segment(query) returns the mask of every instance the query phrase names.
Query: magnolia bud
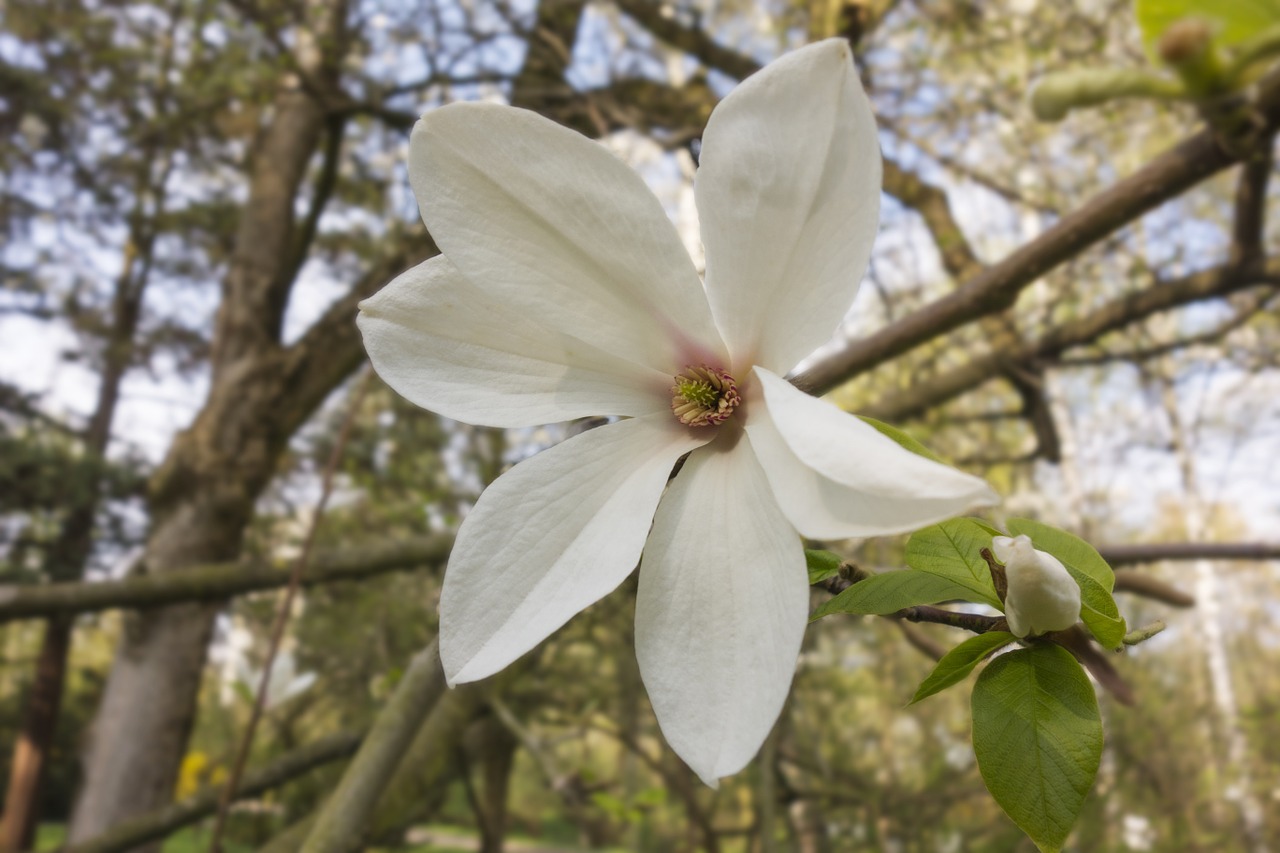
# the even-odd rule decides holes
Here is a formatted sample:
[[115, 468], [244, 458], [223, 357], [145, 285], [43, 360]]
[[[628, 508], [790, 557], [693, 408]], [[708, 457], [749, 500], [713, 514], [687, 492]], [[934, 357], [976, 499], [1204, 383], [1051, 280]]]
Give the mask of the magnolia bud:
[[1157, 51], [1163, 61], [1171, 65], [1179, 65], [1202, 56], [1212, 43], [1213, 31], [1207, 22], [1198, 18], [1183, 18], [1169, 25], [1157, 42]]
[[1069, 628], [1077, 622], [1081, 608], [1081, 593], [1078, 585], [1059, 560], [1044, 551], [1035, 550], [1029, 537], [1022, 535], [1015, 538], [995, 536], [991, 547], [995, 555], [1004, 565], [1007, 581], [1005, 612], [1011, 633], [1020, 638]]

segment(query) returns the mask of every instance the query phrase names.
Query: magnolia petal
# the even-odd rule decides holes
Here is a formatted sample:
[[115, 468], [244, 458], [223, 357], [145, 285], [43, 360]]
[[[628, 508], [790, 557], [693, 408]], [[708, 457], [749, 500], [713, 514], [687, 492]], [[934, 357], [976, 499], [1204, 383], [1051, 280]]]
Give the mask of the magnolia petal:
[[709, 439], [677, 424], [669, 413], [613, 423], [578, 435], [515, 466], [487, 488], [460, 528], [447, 569], [441, 597], [440, 653], [449, 684], [479, 680], [498, 671], [537, 645], [576, 613], [613, 590], [633, 570], [640, 556], [653, 514], [675, 461]]
[[519, 312], [552, 319], [554, 327], [611, 353], [670, 374], [691, 362], [724, 361], [724, 353], [697, 272], [660, 203], [636, 173], [600, 145], [535, 113], [496, 104], [453, 104], [429, 112], [414, 126], [408, 170], [424, 221], [445, 255], [479, 288]]
[[499, 427], [531, 426], [593, 415], [641, 415], [668, 409], [670, 377], [608, 354], [566, 334], [549, 330], [473, 286], [444, 256], [437, 256], [401, 274], [375, 295], [361, 303], [358, 321], [366, 348], [377, 372], [393, 389], [415, 404], [463, 422]]
[[954, 517], [973, 507], [996, 505], [1000, 499], [985, 481], [908, 451], [861, 420], [826, 401], [805, 394], [775, 374], [758, 367], [755, 372], [764, 406], [752, 405], [746, 431], [783, 512], [803, 535], [817, 539], [864, 537], [904, 532]]
[[704, 134], [695, 191], [707, 261], [706, 284], [714, 316], [738, 369], [754, 363], [783, 374], [832, 335], [852, 302], [869, 259], [878, 224], [881, 163], [875, 122], [845, 40], [833, 38], [785, 55], [737, 86], [713, 111]]
[[705, 783], [714, 787], [720, 777], [737, 772], [756, 754], [781, 710], [793, 676], [807, 616], [808, 598], [806, 565], [800, 540], [782, 516], [746, 441], [740, 441], [731, 449], [710, 448], [693, 454], [659, 506], [641, 565], [636, 617], [636, 649], [643, 680], [661, 728], [669, 744]]

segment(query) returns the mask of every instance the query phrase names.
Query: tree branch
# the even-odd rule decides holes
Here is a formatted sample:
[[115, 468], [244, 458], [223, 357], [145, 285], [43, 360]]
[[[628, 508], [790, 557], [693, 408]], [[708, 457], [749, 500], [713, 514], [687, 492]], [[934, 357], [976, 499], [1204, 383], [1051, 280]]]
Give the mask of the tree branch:
[[1230, 333], [1245, 325], [1261, 312], [1267, 311], [1278, 295], [1274, 290], [1252, 294], [1236, 306], [1237, 313], [1221, 323], [1203, 332], [1121, 352], [1108, 351], [1096, 354], [1074, 355], [1058, 359], [1058, 365], [1075, 367], [1100, 365], [1115, 361], [1142, 362], [1162, 357], [1172, 352], [1196, 346], [1217, 343]]
[[957, 281], [976, 275], [982, 269], [982, 265], [955, 218], [945, 191], [901, 167], [892, 160], [884, 157], [883, 186], [884, 190], [920, 215], [938, 248], [944, 268]]
[[[1049, 271], [1144, 214], [1237, 161], [1235, 156], [1223, 150], [1210, 129], [1200, 132], [1101, 193], [1001, 261], [981, 271], [956, 290], [870, 336], [847, 344], [844, 349], [822, 360], [795, 378], [796, 384], [814, 393], [825, 393], [854, 376], [906, 352], [920, 344], [980, 318], [1010, 308], [1021, 291]], [[1267, 121], [1270, 134], [1280, 120], [1280, 73], [1267, 78], [1258, 101], [1258, 111]]]
[[1101, 555], [1113, 566], [1165, 561], [1220, 560], [1240, 560], [1255, 561], [1280, 559], [1280, 543], [1267, 542], [1211, 543], [1184, 542], [1180, 543], [1151, 543], [1103, 546], [1098, 548]]
[[[0, 587], [0, 622], [126, 608], [142, 608], [197, 601], [216, 601], [243, 594], [277, 588], [288, 582], [288, 560], [267, 564], [222, 563], [171, 573], [149, 574], [110, 581]], [[439, 566], [447, 560], [453, 543], [452, 533], [402, 539], [392, 543], [340, 549], [315, 556], [301, 580], [304, 586], [367, 578], [388, 572], [412, 570], [424, 566]], [[1205, 543], [1185, 542], [1099, 546], [1100, 553], [1113, 566], [1162, 561], [1212, 560], [1280, 560], [1280, 543], [1251, 542], [1235, 543]], [[837, 587], [827, 587], [834, 594], [848, 587], [848, 579]]]
[[1224, 295], [1263, 283], [1280, 284], [1280, 258], [1270, 260], [1261, 270], [1254, 271], [1217, 267], [1141, 290], [1112, 300], [1090, 314], [1049, 330], [1036, 342], [986, 354], [950, 371], [914, 384], [908, 389], [897, 391], [889, 398], [865, 407], [862, 413], [882, 420], [899, 421], [918, 416], [928, 409], [950, 400], [1005, 372], [1008, 364], [1024, 364], [1056, 356], [1067, 349], [1098, 339], [1103, 335], [1160, 312], [1205, 299]]
[[347, 768], [338, 786], [326, 801], [302, 848], [302, 853], [349, 853], [361, 849], [376, 804], [421, 725], [445, 691], [446, 685], [437, 643], [433, 641], [413, 658], [400, 680], [390, 700], [381, 710], [355, 758]]
[[[850, 343], [794, 378], [795, 384], [813, 393], [825, 393], [858, 374], [977, 319], [1002, 312], [1012, 306], [1021, 291], [1048, 272], [1144, 214], [1236, 162], [1239, 157], [1222, 149], [1212, 129], [1201, 131], [1095, 197], [1001, 261], [975, 272], [973, 253], [946, 236], [960, 233], [948, 208], [927, 187], [913, 188], [908, 174], [898, 172], [886, 161], [885, 188], [917, 199], [926, 222], [941, 229], [934, 232], [949, 271], [970, 269], [968, 280], [956, 290], [866, 338]], [[661, 40], [698, 58], [704, 64], [741, 79], [761, 68], [756, 61], [714, 42], [701, 29], [685, 26], [650, 0], [615, 0], [620, 8]], [[1280, 73], [1273, 73], [1262, 82], [1256, 108], [1266, 123], [1265, 133], [1273, 135], [1280, 122]]]
[[714, 41], [700, 27], [688, 27], [680, 23], [675, 16], [664, 15], [664, 10], [661, 5], [650, 0], [616, 0], [617, 7], [662, 41], [695, 57], [706, 66], [723, 72], [741, 80], [760, 69], [761, 65], [749, 57]]
[[[159, 840], [183, 827], [194, 823], [215, 812], [223, 789], [211, 789], [122, 823], [93, 839], [62, 849], [61, 853], [124, 853], [151, 841]], [[318, 766], [345, 758], [355, 753], [364, 736], [364, 732], [340, 732], [298, 749], [246, 774], [238, 788], [237, 799], [246, 799], [282, 785]]]
[[1244, 266], [1261, 262], [1264, 257], [1263, 236], [1265, 229], [1267, 188], [1273, 164], [1272, 146], [1268, 144], [1262, 146], [1242, 165], [1236, 191], [1232, 240], [1230, 255], [1232, 262]]
[[[146, 574], [118, 580], [0, 587], [0, 621], [99, 611], [120, 608], [143, 608], [190, 601], [217, 601], [245, 593], [276, 588], [288, 583], [289, 561], [282, 560], [267, 564], [225, 563], [191, 568], [183, 571]], [[301, 580], [303, 586], [369, 577], [385, 572], [409, 570], [424, 565], [440, 566], [447, 558], [453, 543], [452, 533], [405, 539], [394, 543], [338, 550], [314, 557]]]

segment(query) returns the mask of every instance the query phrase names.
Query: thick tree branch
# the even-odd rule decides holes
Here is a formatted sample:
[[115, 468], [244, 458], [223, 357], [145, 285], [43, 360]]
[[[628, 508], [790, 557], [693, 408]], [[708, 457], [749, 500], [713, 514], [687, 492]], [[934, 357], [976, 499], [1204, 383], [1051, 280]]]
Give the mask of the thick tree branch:
[[[62, 849], [62, 853], [124, 853], [148, 842], [163, 839], [180, 828], [194, 823], [214, 812], [222, 793], [221, 789], [211, 789], [119, 824], [97, 838]], [[345, 758], [356, 752], [364, 736], [364, 732], [340, 732], [289, 753], [262, 767], [249, 771], [238, 786], [237, 799], [243, 799], [258, 795], [288, 782], [316, 767]]]
[[282, 352], [284, 381], [276, 412], [276, 430], [286, 437], [296, 431], [334, 389], [364, 361], [365, 353], [356, 321], [359, 302], [376, 292], [398, 273], [440, 253], [423, 228], [416, 226], [386, 240], [392, 247], [368, 268], [347, 294], [332, 304], [298, 341]]
[[[161, 572], [108, 581], [0, 587], [0, 621], [100, 611], [119, 608], [144, 608], [191, 601], [220, 601], [236, 595], [281, 587], [289, 580], [289, 561], [279, 561], [269, 564], [224, 563], [192, 568], [179, 572]], [[402, 540], [398, 542], [345, 549], [315, 556], [300, 581], [304, 586], [370, 577], [385, 572], [406, 570], [425, 565], [439, 566], [447, 559], [454, 540], [451, 533]]]
[[1255, 561], [1280, 559], [1280, 542], [1199, 543], [1195, 542], [1178, 543], [1159, 543], [1101, 546], [1098, 551], [1113, 567], [1135, 564], [1165, 561], [1220, 560], [1240, 560]]
[[423, 722], [447, 689], [437, 643], [434, 641], [415, 656], [406, 669], [387, 705], [381, 710], [355, 758], [347, 768], [338, 786], [321, 810], [302, 847], [302, 853], [348, 853], [361, 849], [377, 802]]
[[1280, 257], [1255, 271], [1217, 267], [1141, 290], [1113, 300], [1090, 314], [1049, 330], [1036, 342], [986, 354], [950, 371], [914, 384], [908, 389], [896, 392], [891, 397], [864, 408], [863, 413], [882, 420], [899, 421], [918, 416], [928, 409], [950, 400], [1005, 372], [1010, 364], [1026, 364], [1056, 356], [1067, 349], [1093, 341], [1108, 333], [1162, 311], [1205, 299], [1224, 295], [1263, 283], [1280, 284]]
[[[238, 595], [281, 587], [289, 578], [285, 560], [274, 564], [225, 563], [193, 568], [180, 573], [151, 574], [111, 581], [0, 587], [0, 621], [92, 612], [123, 608], [141, 608], [197, 601], [217, 601]], [[396, 543], [341, 549], [315, 556], [301, 582], [305, 586], [371, 577], [386, 572], [411, 570], [423, 566], [438, 566], [447, 559], [454, 539], [449, 533], [401, 540]], [[1247, 542], [1237, 543], [1204, 543], [1184, 542], [1099, 546], [1100, 554], [1117, 568], [1138, 563], [1205, 559], [1226, 560], [1280, 560], [1280, 543]], [[847, 578], [827, 587], [834, 595], [850, 585]], [[854, 569], [853, 578], [866, 575]]]
[[[1120, 181], [999, 262], [972, 277], [958, 289], [868, 337], [853, 342], [796, 377], [797, 384], [816, 393], [828, 391], [858, 374], [904, 353], [918, 345], [972, 321], [1010, 308], [1021, 291], [1041, 276], [1132, 221], [1235, 162], [1235, 158], [1219, 146], [1212, 131], [1204, 130], [1178, 145], [1132, 175]], [[1272, 131], [1280, 118], [1280, 75], [1268, 79], [1259, 101], [1260, 112], [1265, 115]]]
[[[850, 343], [794, 378], [797, 385], [813, 393], [825, 393], [852, 377], [975, 320], [1004, 311], [1013, 305], [1021, 291], [1051, 270], [1156, 207], [1239, 160], [1222, 148], [1212, 130], [1203, 130], [1098, 195], [998, 263], [974, 272], [960, 288], [868, 337]], [[619, 7], [661, 40], [689, 53], [711, 67], [741, 79], [759, 69], [760, 63], [716, 43], [697, 27], [687, 27], [648, 0], [617, 0]], [[939, 227], [939, 247], [949, 269], [969, 268], [973, 254], [944, 235], [960, 233], [940, 200], [923, 188], [921, 215]], [[1280, 73], [1274, 73], [1262, 82], [1256, 106], [1270, 136], [1280, 124]], [[912, 196], [909, 177], [886, 165], [885, 189]]]
[[1264, 258], [1263, 237], [1265, 230], [1267, 191], [1273, 164], [1272, 147], [1269, 143], [1262, 146], [1242, 166], [1237, 186], [1230, 257], [1233, 263], [1243, 266], [1261, 262]]
[[1233, 316], [1204, 332], [1119, 352], [1111, 351], [1094, 354], [1072, 355], [1058, 359], [1057, 365], [1074, 367], [1099, 365], [1120, 361], [1134, 363], [1149, 361], [1186, 348], [1217, 343], [1230, 333], [1244, 326], [1261, 312], [1267, 311], [1276, 300], [1277, 292], [1273, 290], [1251, 294], [1236, 305], [1237, 311]]
[[[310, 206], [306, 216], [298, 228], [289, 264], [281, 271], [281, 277], [290, 283], [296, 279], [308, 255], [317, 232], [319, 222], [325, 211], [337, 185], [346, 124], [345, 118], [331, 114], [326, 121], [325, 138], [322, 164], [314, 185]], [[281, 286], [289, 287], [288, 283]]]

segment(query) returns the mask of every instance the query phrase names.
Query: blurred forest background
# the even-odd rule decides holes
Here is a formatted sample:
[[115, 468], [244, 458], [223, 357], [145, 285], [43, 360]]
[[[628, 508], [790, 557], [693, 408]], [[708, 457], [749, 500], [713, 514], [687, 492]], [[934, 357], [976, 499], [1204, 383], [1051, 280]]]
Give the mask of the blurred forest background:
[[[4, 847], [77, 850], [207, 849], [219, 788], [234, 771], [291, 561], [304, 549], [331, 456], [334, 488], [288, 623], [223, 849], [297, 850], [369, 725], [435, 630], [437, 595], [453, 529], [486, 482], [565, 431], [495, 431], [446, 422], [364, 379], [354, 304], [435, 249], [419, 221], [404, 169], [409, 129], [420, 112], [457, 99], [493, 99], [528, 107], [604, 141], [648, 178], [697, 253], [691, 186], [701, 128], [717, 98], [766, 60], [817, 37], [849, 37], [878, 115], [886, 163], [883, 227], [871, 271], [840, 339], [814, 357], [809, 375], [846, 408], [894, 422], [1003, 492], [1007, 509], [1079, 532], [1112, 560], [1130, 625], [1166, 619], [1167, 632], [1115, 661], [1139, 698], [1132, 708], [1101, 695], [1108, 739], [1100, 776], [1071, 841], [1077, 851], [1261, 851], [1280, 840], [1280, 324], [1272, 142], [1280, 112], [1280, 82], [1261, 80], [1250, 144], [1214, 133], [1193, 106], [1130, 99], [1040, 124], [1028, 108], [1028, 90], [1043, 74], [1083, 66], [1148, 64], [1129, 0], [590, 0], [5, 0], [0, 14], [0, 720], [0, 783], [5, 789]], [[964, 635], [952, 628], [835, 616], [811, 625], [790, 703], [755, 764], [714, 791], [703, 787], [661, 741], [631, 651], [634, 585], [625, 585], [501, 677], [445, 693], [424, 716], [369, 821], [367, 844], [407, 850], [1013, 851], [1033, 849], [987, 795], [974, 764], [964, 688], [903, 708], [934, 658]], [[869, 571], [901, 566], [903, 537], [829, 545]]]

